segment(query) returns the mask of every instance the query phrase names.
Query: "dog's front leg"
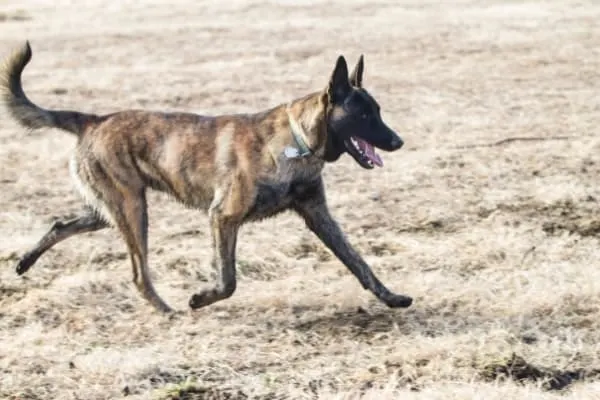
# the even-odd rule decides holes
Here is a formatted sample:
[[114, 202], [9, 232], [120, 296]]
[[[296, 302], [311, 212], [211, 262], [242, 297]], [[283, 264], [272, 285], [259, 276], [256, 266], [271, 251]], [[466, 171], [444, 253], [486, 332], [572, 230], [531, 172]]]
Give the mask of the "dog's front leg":
[[239, 225], [234, 219], [224, 214], [219, 203], [209, 210], [209, 215], [213, 245], [213, 267], [217, 269], [218, 279], [216, 287], [202, 291], [202, 292], [192, 295], [189, 301], [189, 305], [192, 309], [196, 309], [207, 306], [218, 301], [231, 297], [236, 289], [236, 278], [235, 255], [237, 236]]
[[412, 298], [404, 295], [394, 293], [385, 287], [381, 281], [377, 278], [368, 265], [350, 244], [329, 211], [326, 203], [324, 191], [321, 180], [316, 185], [305, 190], [295, 203], [295, 210], [302, 216], [310, 230], [317, 235], [320, 239], [346, 266], [356, 277], [365, 289], [369, 290], [381, 301], [391, 308], [408, 307], [412, 304]]

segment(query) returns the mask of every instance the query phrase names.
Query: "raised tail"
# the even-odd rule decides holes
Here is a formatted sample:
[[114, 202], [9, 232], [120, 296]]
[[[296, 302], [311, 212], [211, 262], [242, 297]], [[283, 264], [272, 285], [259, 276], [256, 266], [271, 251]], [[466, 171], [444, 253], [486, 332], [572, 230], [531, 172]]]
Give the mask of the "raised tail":
[[0, 100], [6, 107], [12, 117], [18, 121], [20, 125], [30, 129], [51, 128], [58, 128], [80, 136], [88, 125], [97, 121], [99, 117], [95, 115], [82, 113], [74, 111], [55, 111], [43, 109], [30, 101], [24, 93], [21, 82], [21, 76], [24, 69], [31, 59], [32, 53], [29, 41], [26, 41], [24, 45], [11, 54], [0, 68]]

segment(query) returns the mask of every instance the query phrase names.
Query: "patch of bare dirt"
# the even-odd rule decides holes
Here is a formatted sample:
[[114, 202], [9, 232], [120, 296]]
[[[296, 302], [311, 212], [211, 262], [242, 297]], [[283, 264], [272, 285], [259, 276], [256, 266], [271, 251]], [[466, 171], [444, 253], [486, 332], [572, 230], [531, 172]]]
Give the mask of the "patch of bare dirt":
[[[157, 397], [161, 400], [246, 400], [251, 399], [245, 393], [240, 390], [228, 390], [220, 388], [215, 388], [191, 385], [188, 386], [168, 389], [166, 395]], [[253, 399], [260, 399], [264, 397], [255, 397]]]
[[478, 215], [483, 218], [486, 218], [493, 213], [498, 212], [513, 213], [527, 219], [540, 221], [541, 229], [547, 234], [551, 236], [565, 233], [572, 234], [576, 234], [582, 237], [597, 236], [600, 234], [600, 216], [597, 199], [592, 196], [587, 196], [580, 201], [564, 200], [557, 201], [549, 204], [537, 202], [525, 202], [518, 204], [501, 204], [493, 209], [480, 209]]
[[16, 11], [12, 12], [0, 12], [0, 23], [2, 22], [17, 21], [27, 21], [32, 19], [32, 17], [25, 12], [23, 11]]
[[564, 390], [578, 381], [593, 380], [597, 380], [600, 376], [600, 369], [588, 369], [562, 370], [534, 365], [528, 362], [522, 357], [514, 353], [505, 361], [494, 363], [484, 366], [481, 375], [483, 379], [493, 381], [508, 379], [523, 384], [528, 382], [532, 383], [540, 383], [545, 390]]

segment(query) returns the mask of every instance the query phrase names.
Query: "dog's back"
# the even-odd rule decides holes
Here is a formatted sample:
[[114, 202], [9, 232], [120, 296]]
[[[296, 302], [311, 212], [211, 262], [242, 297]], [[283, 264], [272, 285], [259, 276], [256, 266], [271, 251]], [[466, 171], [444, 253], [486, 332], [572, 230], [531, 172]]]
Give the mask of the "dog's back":
[[[147, 187], [168, 193], [181, 202], [194, 207], [206, 209], [212, 197], [212, 180], [215, 170], [216, 118], [186, 113], [171, 113], [131, 110], [109, 115], [101, 122], [90, 128], [81, 136], [74, 155], [72, 172], [77, 174], [77, 178], [92, 185], [104, 175], [108, 175], [127, 186], [142, 189]], [[101, 169], [100, 173], [93, 173], [94, 167], [96, 163], [96, 170]]]
[[259, 164], [264, 155], [264, 142], [274, 134], [273, 121], [265, 121], [268, 113], [213, 117], [181, 112], [157, 112], [141, 110], [128, 110], [101, 116], [74, 111], [44, 109], [31, 102], [24, 93], [21, 82], [21, 74], [33, 55], [28, 42], [12, 54], [7, 60], [0, 74], [0, 88], [3, 101], [13, 118], [22, 126], [30, 129], [57, 128], [78, 136], [78, 142], [71, 161], [71, 173], [82, 196], [109, 221], [113, 220], [103, 205], [106, 200], [104, 190], [107, 185], [128, 187], [136, 191], [142, 191], [147, 187], [168, 193], [185, 205], [207, 210], [214, 195], [214, 180], [223, 178], [224, 173], [242, 175], [252, 180], [258, 171], [251, 164]]

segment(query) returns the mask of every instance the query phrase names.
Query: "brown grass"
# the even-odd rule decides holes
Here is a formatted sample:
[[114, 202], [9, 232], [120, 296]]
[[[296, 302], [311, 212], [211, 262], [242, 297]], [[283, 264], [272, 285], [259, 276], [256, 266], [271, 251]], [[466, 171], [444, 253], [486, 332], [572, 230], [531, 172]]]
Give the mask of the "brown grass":
[[[203, 1], [100, 2], [20, 2], [0, 1], [1, 15], [28, 15], [26, 20], [7, 19], [1, 23], [0, 48], [3, 55], [30, 38], [35, 55], [24, 76], [25, 89], [41, 106], [71, 108], [100, 113], [126, 108], [175, 109], [215, 113], [256, 111], [323, 87], [339, 52], [354, 63], [360, 53], [366, 56], [365, 83], [381, 102], [384, 118], [401, 133], [407, 144], [398, 154], [384, 154], [385, 168], [366, 172], [347, 157], [324, 172], [332, 210], [355, 245], [392, 289], [415, 296], [412, 308], [393, 312], [376, 302], [306, 229], [296, 216], [288, 215], [243, 228], [239, 246], [240, 285], [234, 298], [195, 313], [186, 310], [188, 297], [211, 279], [206, 217], [155, 194], [151, 198], [150, 259], [158, 291], [173, 305], [187, 313], [171, 320], [154, 313], [135, 291], [124, 245], [111, 231], [88, 234], [56, 246], [22, 279], [13, 272], [17, 257], [38, 239], [54, 218], [77, 211], [80, 203], [69, 181], [67, 163], [75, 139], [55, 131], [26, 133], [4, 117], [0, 122], [0, 395], [1, 399], [139, 399], [162, 398], [367, 399], [600, 399], [600, 385], [592, 372], [600, 367], [600, 292], [599, 207], [600, 141], [596, 132], [600, 118], [600, 5], [592, 2], [558, 1], [501, 2], [341, 1], [260, 2], [236, 0], [222, 3]], [[523, 359], [519, 371], [581, 372], [559, 392], [548, 387], [549, 372], [510, 379], [514, 353]], [[485, 146], [513, 136], [549, 139], [516, 141]]]

